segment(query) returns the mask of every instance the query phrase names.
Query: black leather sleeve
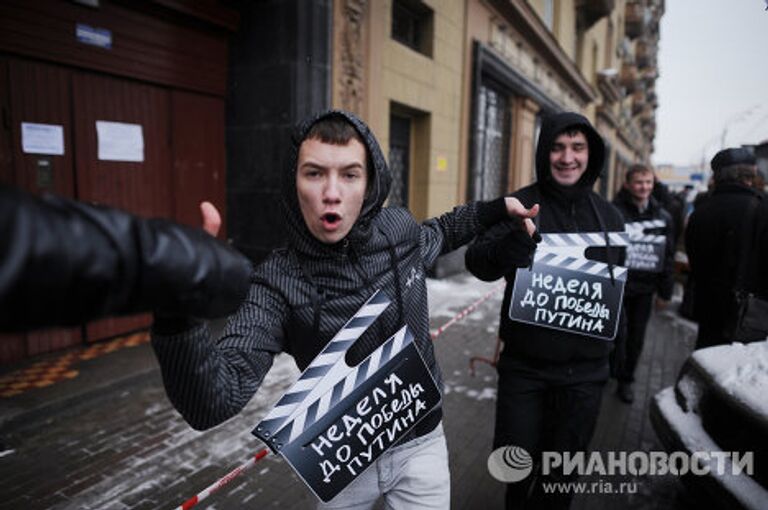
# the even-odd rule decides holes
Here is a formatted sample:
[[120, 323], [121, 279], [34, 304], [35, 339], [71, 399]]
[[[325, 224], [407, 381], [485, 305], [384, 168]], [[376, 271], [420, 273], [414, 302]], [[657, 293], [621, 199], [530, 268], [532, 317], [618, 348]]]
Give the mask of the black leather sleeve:
[[119, 210], [86, 204], [53, 196], [38, 198], [10, 188], [0, 186], [0, 331], [19, 331], [51, 326], [75, 325], [102, 316], [151, 311], [159, 311], [169, 315], [211, 318], [225, 315], [235, 311], [247, 292], [252, 268], [248, 259], [225, 244], [218, 241], [200, 229], [183, 226], [164, 219], [143, 219]]

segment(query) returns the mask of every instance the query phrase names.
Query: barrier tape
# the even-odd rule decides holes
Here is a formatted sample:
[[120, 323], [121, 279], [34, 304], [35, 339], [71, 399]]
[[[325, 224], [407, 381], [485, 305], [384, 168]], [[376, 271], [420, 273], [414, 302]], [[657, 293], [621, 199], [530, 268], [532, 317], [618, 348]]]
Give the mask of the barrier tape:
[[494, 294], [506, 286], [506, 281], [502, 281], [486, 294], [460, 312], [446, 323], [431, 333], [432, 340], [434, 341], [437, 337], [454, 324], [473, 312], [478, 306], [490, 298]]
[[252, 459], [233, 470], [229, 473], [196, 495], [190, 498], [177, 508], [179, 510], [188, 510], [198, 503], [219, 490], [236, 477], [253, 467], [256, 463], [269, 454], [268, 449], [264, 448], [255, 454]]

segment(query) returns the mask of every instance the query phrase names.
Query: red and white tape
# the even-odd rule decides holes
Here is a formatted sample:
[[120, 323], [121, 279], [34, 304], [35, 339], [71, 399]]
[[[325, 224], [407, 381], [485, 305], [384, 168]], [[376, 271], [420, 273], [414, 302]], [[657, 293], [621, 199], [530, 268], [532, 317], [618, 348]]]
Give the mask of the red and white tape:
[[177, 510], [188, 510], [201, 501], [219, 490], [233, 479], [253, 467], [259, 461], [263, 458], [268, 455], [269, 452], [266, 448], [261, 450], [257, 453], [247, 462], [238, 467], [196, 495], [184, 502]]
[[487, 300], [506, 285], [506, 282], [501, 282], [486, 294], [464, 309], [439, 328], [431, 332], [431, 334], [433, 341], [441, 334], [455, 323], [461, 320], [471, 313], [481, 304]]

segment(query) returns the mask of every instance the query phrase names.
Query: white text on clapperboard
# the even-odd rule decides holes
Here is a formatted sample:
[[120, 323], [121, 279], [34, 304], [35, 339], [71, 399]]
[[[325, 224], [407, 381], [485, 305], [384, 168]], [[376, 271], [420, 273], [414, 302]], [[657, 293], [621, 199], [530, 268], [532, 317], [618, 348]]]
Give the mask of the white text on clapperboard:
[[659, 255], [656, 252], [653, 244], [645, 243], [632, 243], [627, 248], [627, 266], [633, 269], [639, 270], [652, 271], [657, 267], [660, 261]]
[[401, 379], [393, 373], [383, 379], [383, 387], [376, 386], [370, 393], [359, 400], [341, 420], [341, 425], [335, 424], [329, 427], [310, 444], [312, 449], [321, 459], [318, 463], [324, 475], [323, 481], [328, 484], [336, 472], [345, 469], [354, 476], [361, 472], [382, 452], [398, 439], [400, 433], [413, 425], [427, 409], [426, 402], [419, 397], [425, 390], [420, 383], [411, 383], [406, 387]]
[[538, 272], [533, 272], [531, 287], [527, 289], [520, 303], [521, 308], [531, 307], [535, 308], [534, 322], [590, 333], [602, 333], [605, 327], [604, 320], [610, 320], [610, 310], [605, 304], [600, 302], [603, 297], [603, 282], [588, 282], [575, 278], [563, 279], [562, 277]]

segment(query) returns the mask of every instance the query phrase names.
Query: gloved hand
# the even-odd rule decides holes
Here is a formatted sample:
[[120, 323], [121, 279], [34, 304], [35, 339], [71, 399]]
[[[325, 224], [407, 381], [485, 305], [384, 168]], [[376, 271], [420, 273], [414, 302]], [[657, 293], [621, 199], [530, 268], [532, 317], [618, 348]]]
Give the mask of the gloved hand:
[[519, 222], [505, 222], [505, 226], [508, 230], [507, 234], [500, 238], [496, 245], [495, 249], [494, 258], [501, 265], [507, 268], [506, 272], [513, 272], [516, 268], [531, 266], [537, 243], [541, 241], [541, 237], [536, 230], [531, 237], [523, 228], [523, 225]]

